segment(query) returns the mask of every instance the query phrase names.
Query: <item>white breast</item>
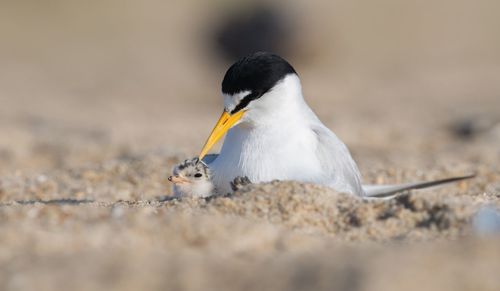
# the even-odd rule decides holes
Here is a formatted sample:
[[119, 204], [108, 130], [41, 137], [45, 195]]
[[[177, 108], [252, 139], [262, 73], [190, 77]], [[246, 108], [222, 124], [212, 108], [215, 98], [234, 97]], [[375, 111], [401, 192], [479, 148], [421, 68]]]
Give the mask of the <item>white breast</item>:
[[217, 189], [230, 192], [230, 183], [236, 176], [246, 176], [253, 182], [266, 182], [274, 180], [295, 180], [299, 181], [321, 183], [325, 177], [315, 152], [317, 140], [312, 130], [304, 127], [298, 127], [246, 129], [239, 126], [229, 131], [219, 156], [210, 166], [214, 175], [214, 179]]

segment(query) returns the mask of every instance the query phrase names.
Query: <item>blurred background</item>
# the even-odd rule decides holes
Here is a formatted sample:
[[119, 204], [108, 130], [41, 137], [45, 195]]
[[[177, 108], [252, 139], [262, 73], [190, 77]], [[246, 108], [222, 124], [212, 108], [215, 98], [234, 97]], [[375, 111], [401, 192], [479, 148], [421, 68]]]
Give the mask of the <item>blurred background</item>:
[[[425, 140], [442, 137], [444, 130], [456, 123], [458, 133], [468, 135], [478, 116], [487, 119], [486, 124], [495, 123], [500, 111], [500, 2], [492, 0], [383, 1], [196, 1], [136, 1], [124, 0], [86, 1], [29, 0], [17, 1], [1, 0], [0, 8], [0, 172], [40, 170], [97, 161], [132, 151], [173, 150], [188, 156], [197, 153], [221, 110], [220, 83], [227, 67], [239, 57], [255, 50], [271, 50], [287, 58], [299, 73], [307, 100], [323, 121], [348, 143], [356, 157], [367, 146], [374, 154], [394, 148], [403, 154], [416, 154], [419, 147], [429, 147]], [[439, 153], [439, 144], [431, 146]]]
[[[55, 0], [0, 0], [0, 290], [313, 290], [498, 290], [500, 207], [500, 1], [496, 0], [263, 1]], [[257, 50], [269, 50], [284, 56], [299, 72], [306, 100], [327, 126], [346, 142], [361, 170], [365, 183], [395, 183], [442, 178], [476, 172], [477, 178], [384, 201], [368, 202], [311, 185], [288, 183], [256, 186], [252, 192], [209, 200], [168, 200], [172, 188], [167, 179], [175, 163], [197, 155], [222, 109], [220, 85], [226, 69], [241, 56]], [[497, 235], [497, 239], [483, 239], [487, 234]]]

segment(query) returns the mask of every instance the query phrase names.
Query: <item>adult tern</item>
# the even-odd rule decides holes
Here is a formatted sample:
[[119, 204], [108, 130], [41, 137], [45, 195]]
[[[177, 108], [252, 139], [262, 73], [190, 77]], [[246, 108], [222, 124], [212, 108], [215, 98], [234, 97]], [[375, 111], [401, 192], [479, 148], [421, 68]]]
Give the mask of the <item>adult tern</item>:
[[[246, 177], [254, 183], [276, 180], [293, 180], [329, 186], [340, 192], [345, 192], [364, 197], [383, 197], [392, 195], [402, 191], [427, 187], [472, 177], [473, 175], [452, 178], [436, 181], [419, 182], [396, 185], [362, 185], [360, 172], [347, 147], [333, 132], [324, 125], [304, 100], [300, 80], [294, 68], [284, 59], [274, 54], [266, 52], [256, 52], [239, 60], [227, 70], [222, 82], [222, 93], [224, 100], [223, 112], [205, 143], [198, 158], [208, 164], [212, 175], [211, 179], [220, 195], [231, 192], [231, 182], [237, 177]], [[219, 155], [206, 156], [209, 151], [220, 138], [226, 135]]]

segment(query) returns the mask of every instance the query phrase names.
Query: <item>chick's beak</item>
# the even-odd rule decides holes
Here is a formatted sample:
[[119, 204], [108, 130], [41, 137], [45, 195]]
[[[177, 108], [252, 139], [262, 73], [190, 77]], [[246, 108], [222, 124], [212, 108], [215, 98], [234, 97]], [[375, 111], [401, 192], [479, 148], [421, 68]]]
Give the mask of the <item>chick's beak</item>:
[[180, 184], [187, 183], [191, 182], [189, 180], [181, 176], [177, 175], [174, 175], [169, 177], [168, 176], [168, 180], [173, 183], [176, 184]]
[[219, 139], [235, 124], [242, 118], [245, 112], [244, 110], [241, 110], [231, 115], [224, 110], [222, 114], [213, 129], [201, 151], [199, 156], [199, 160], [202, 160], [203, 158]]

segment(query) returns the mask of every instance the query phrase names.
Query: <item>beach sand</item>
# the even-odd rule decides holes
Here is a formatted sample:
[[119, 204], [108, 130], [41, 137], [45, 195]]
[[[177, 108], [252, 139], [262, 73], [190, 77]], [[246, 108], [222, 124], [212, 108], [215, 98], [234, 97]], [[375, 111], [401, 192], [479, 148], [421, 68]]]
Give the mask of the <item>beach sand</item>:
[[[175, 163], [196, 156], [222, 109], [219, 85], [228, 64], [203, 48], [197, 29], [216, 16], [215, 10], [191, 3], [159, 7], [128, 1], [128, 6], [67, 4], [38, 12], [13, 4], [0, 9], [0, 30], [8, 40], [0, 49], [0, 273], [0, 290], [405, 290], [500, 290], [500, 234], [494, 213], [500, 209], [500, 70], [499, 55], [500, 39], [487, 28], [500, 19], [460, 6], [461, 13], [486, 23], [482, 26], [471, 20], [446, 29], [438, 25], [459, 17], [445, 12], [429, 15], [424, 26], [412, 24], [423, 8], [403, 10], [407, 23], [395, 12], [385, 17], [389, 24], [371, 21], [370, 14], [346, 3], [333, 13], [321, 5], [300, 4], [307, 15], [301, 31], [310, 46], [298, 45], [297, 53], [288, 58], [299, 72], [307, 101], [325, 124], [346, 142], [362, 173], [364, 182], [377, 184], [422, 181], [475, 173], [477, 178], [421, 191], [412, 191], [394, 199], [365, 201], [327, 188], [287, 181], [248, 186], [229, 197], [172, 200], [168, 178]], [[402, 30], [422, 38], [411, 38], [389, 23], [399, 22]], [[449, 32], [447, 41], [441, 41], [441, 32], [435, 26]], [[483, 11], [499, 11], [482, 3]], [[212, 17], [198, 17], [209, 9]], [[381, 42], [373, 43], [373, 34], [380, 36]]]

